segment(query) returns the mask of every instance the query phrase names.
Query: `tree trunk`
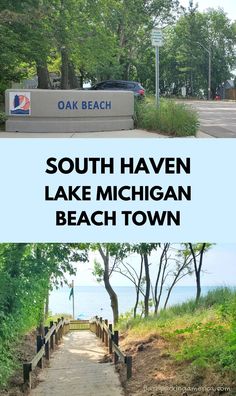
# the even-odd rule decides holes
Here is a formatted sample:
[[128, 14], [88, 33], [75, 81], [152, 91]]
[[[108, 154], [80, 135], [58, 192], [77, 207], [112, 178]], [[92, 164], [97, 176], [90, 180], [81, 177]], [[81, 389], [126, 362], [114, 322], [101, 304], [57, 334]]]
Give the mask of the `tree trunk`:
[[113, 314], [113, 320], [115, 326], [118, 323], [119, 317], [118, 300], [117, 295], [113, 289], [110, 283], [109, 264], [109, 253], [104, 254], [102, 248], [99, 248], [99, 251], [104, 262], [104, 273], [103, 277], [104, 283], [106, 290], [108, 293], [110, 298], [111, 306]]
[[166, 264], [163, 269], [162, 277], [161, 281], [160, 288], [157, 300], [155, 306], [155, 310], [156, 316], [159, 308], [160, 303], [163, 290], [164, 283], [165, 279], [165, 274]]
[[83, 89], [84, 78], [84, 74], [83, 70], [80, 69], [79, 85], [79, 88]]
[[163, 309], [165, 310], [167, 306], [171, 293], [177, 281], [178, 277], [176, 277], [173, 282], [171, 286], [168, 291], [166, 299], [164, 305]]
[[195, 274], [196, 282], [196, 286], [197, 290], [196, 294], [196, 298], [195, 300], [197, 304], [199, 300], [201, 295], [201, 274], [203, 262], [203, 255], [206, 247], [206, 243], [203, 243], [201, 248], [200, 253], [199, 264], [197, 263], [197, 259], [192, 243], [189, 243], [190, 250], [193, 258]]
[[149, 267], [148, 256], [145, 252], [143, 255], [145, 272], [146, 284], [145, 296], [144, 301], [144, 313], [145, 317], [148, 317], [149, 315], [149, 305], [150, 287], [150, 276]]
[[140, 272], [138, 282], [136, 289], [136, 302], [134, 308], [134, 317], [135, 319], [137, 315], [137, 311], [139, 300], [140, 289], [142, 277], [143, 267], [143, 257], [141, 257], [141, 261]]
[[[157, 293], [162, 270], [164, 258], [166, 258], [166, 254], [169, 248], [170, 244], [168, 243], [166, 244], [164, 244], [164, 246], [160, 259], [159, 263], [159, 267], [155, 285], [154, 298], [155, 306], [154, 311], [154, 315], [157, 316], [157, 314], [160, 302], [161, 295], [159, 294], [158, 298], [157, 295]], [[162, 293], [162, 291], [163, 281], [162, 282], [160, 286], [160, 293]], [[166, 266], [163, 267], [166, 268]], [[162, 279], [163, 280], [163, 276]]]
[[48, 290], [45, 301], [45, 313], [44, 311], [45, 321], [48, 317], [49, 313], [49, 290]]
[[68, 67], [68, 73], [69, 85], [70, 89], [73, 89], [78, 88], [78, 81], [75, 73], [75, 69], [73, 63], [71, 62], [69, 62]]
[[125, 61], [125, 63], [123, 65], [123, 79], [125, 80], [129, 80], [130, 64], [129, 62]]
[[44, 325], [45, 321], [44, 312], [44, 305], [42, 302], [42, 305], [40, 315], [38, 326], [37, 330], [39, 335], [43, 336], [45, 335], [44, 332]]
[[136, 287], [136, 300], [134, 308], [134, 312], [133, 316], [135, 319], [137, 315], [137, 311], [139, 300], [139, 289], [140, 288]]
[[197, 304], [199, 300], [201, 295], [201, 285], [200, 272], [197, 272], [196, 275], [196, 285], [197, 289], [196, 296], [196, 302]]
[[110, 283], [109, 276], [106, 270], [104, 272], [104, 283], [106, 290], [108, 293], [110, 298], [112, 311], [113, 313], [113, 320], [115, 326], [118, 322], [119, 318], [118, 304], [118, 300], [117, 295], [113, 289]]
[[49, 74], [46, 62], [42, 63], [37, 63], [37, 67], [38, 85], [38, 89], [49, 89], [51, 88], [51, 84], [49, 76]]
[[65, 47], [62, 47], [61, 52], [61, 89], [65, 90], [69, 88], [69, 64], [68, 55], [67, 51]]
[[156, 314], [158, 311], [162, 295], [164, 285], [166, 276], [166, 271], [168, 264], [167, 252], [169, 248], [169, 244], [167, 245], [166, 245], [164, 253], [165, 260], [162, 272], [160, 288], [159, 293], [157, 300], [155, 310], [156, 308]]

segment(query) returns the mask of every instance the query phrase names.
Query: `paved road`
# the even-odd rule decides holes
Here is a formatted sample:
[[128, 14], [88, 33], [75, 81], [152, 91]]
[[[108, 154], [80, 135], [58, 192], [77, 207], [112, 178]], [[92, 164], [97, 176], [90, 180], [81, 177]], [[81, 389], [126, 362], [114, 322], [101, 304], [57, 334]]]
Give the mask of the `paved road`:
[[200, 130], [214, 137], [219, 138], [236, 138], [236, 102], [210, 101], [188, 101], [187, 103], [191, 104], [199, 113], [201, 125]]
[[40, 377], [40, 384], [29, 394], [32, 396], [67, 396], [71, 395], [76, 396], [123, 396], [123, 391], [120, 384], [118, 376], [111, 363], [99, 363], [99, 359], [103, 358], [105, 351], [101, 341], [96, 338], [96, 336], [89, 331], [78, 331], [69, 333], [63, 338], [64, 342], [60, 345], [59, 350], [54, 353], [50, 363], [50, 367], [42, 370]]

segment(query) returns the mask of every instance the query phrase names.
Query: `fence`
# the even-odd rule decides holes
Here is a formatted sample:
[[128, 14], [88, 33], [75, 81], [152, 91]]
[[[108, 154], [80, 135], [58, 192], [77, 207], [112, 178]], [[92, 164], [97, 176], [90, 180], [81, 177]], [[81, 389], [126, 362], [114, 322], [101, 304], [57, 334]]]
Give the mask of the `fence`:
[[90, 328], [90, 324], [89, 320], [70, 320], [69, 329], [74, 331], [77, 330], [89, 330]]
[[126, 355], [120, 350], [119, 345], [119, 333], [116, 329], [113, 334], [112, 328], [112, 324], [108, 324], [108, 320], [104, 320], [101, 318], [96, 317], [90, 321], [91, 325], [90, 326], [90, 330], [94, 332], [96, 335], [98, 337], [104, 342], [106, 347], [108, 348], [109, 354], [113, 354], [114, 360], [115, 365], [120, 362], [126, 365], [126, 369], [127, 379], [130, 379], [132, 375], [132, 356]]
[[47, 360], [51, 359], [50, 358], [51, 351], [53, 351], [56, 345], [58, 345], [62, 337], [69, 332], [70, 328], [70, 323], [63, 318], [59, 318], [57, 322], [50, 322], [50, 327], [44, 327], [45, 334], [44, 338], [40, 335], [37, 336], [36, 344], [36, 348], [37, 352], [33, 359], [29, 362], [23, 363], [23, 380], [25, 385], [31, 390], [31, 374], [33, 370], [37, 367], [43, 368], [43, 363], [44, 355]]
[[45, 334], [43, 338], [41, 335], [37, 335], [36, 348], [37, 353], [31, 361], [23, 363], [23, 380], [25, 385], [31, 390], [31, 373], [36, 367], [43, 368], [44, 358], [49, 361], [51, 353], [55, 348], [55, 345], [58, 345], [62, 337], [70, 331], [81, 330], [89, 330], [96, 334], [105, 344], [108, 349], [109, 354], [113, 354], [115, 365], [120, 362], [126, 365], [127, 380], [132, 377], [132, 356], [125, 355], [119, 348], [119, 331], [112, 331], [112, 324], [108, 324], [108, 320], [104, 320], [101, 318], [96, 317], [90, 321], [86, 320], [75, 320], [67, 321], [63, 318], [59, 318], [56, 323], [50, 321], [50, 327], [45, 327], [44, 330]]
[[231, 100], [236, 100], [236, 88], [232, 88], [230, 89], [226, 89], [225, 92], [225, 98]]

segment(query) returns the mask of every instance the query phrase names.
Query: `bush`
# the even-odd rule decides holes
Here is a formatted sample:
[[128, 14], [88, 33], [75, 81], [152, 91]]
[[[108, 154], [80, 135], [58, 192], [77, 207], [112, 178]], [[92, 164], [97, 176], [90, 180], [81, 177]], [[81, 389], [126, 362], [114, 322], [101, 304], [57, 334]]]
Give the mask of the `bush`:
[[6, 123], [5, 122], [7, 118], [5, 114], [6, 113], [4, 113], [0, 111], [0, 124]]
[[193, 300], [180, 304], [171, 307], [160, 311], [157, 317], [141, 318], [122, 320], [119, 323], [119, 328], [125, 330], [129, 330], [129, 336], [135, 338], [140, 337], [147, 337], [151, 335], [164, 338], [169, 344], [169, 351], [174, 358], [179, 361], [191, 362], [194, 367], [209, 367], [221, 371], [229, 371], [236, 372], [236, 292], [235, 288], [220, 287], [208, 292], [207, 296], [202, 296], [197, 303]]
[[154, 98], [147, 98], [142, 101], [138, 101], [135, 105], [135, 119], [136, 127], [154, 131], [167, 133], [168, 135], [175, 136], [195, 136], [199, 126], [199, 122], [198, 117], [196, 112], [188, 106], [184, 104], [177, 104], [175, 101], [167, 99], [161, 99], [159, 108], [157, 108]]

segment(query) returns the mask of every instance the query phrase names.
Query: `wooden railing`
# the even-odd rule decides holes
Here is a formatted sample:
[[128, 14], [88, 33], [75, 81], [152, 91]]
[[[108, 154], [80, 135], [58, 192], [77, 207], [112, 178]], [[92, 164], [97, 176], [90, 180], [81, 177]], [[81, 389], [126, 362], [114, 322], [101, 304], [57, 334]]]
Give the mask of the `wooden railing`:
[[90, 328], [96, 335], [98, 337], [104, 342], [106, 347], [108, 348], [109, 354], [113, 354], [115, 364], [121, 362], [126, 365], [126, 369], [127, 379], [130, 379], [132, 375], [132, 356], [127, 355], [122, 352], [119, 347], [119, 333], [116, 329], [113, 333], [112, 328], [113, 328], [112, 324], [108, 324], [108, 320], [104, 320], [101, 318], [95, 317], [90, 321], [91, 325]]
[[51, 352], [55, 349], [55, 345], [58, 345], [63, 336], [63, 335], [67, 334], [69, 330], [70, 322], [65, 320], [64, 318], [59, 318], [57, 322], [50, 322], [50, 327], [44, 327], [45, 336], [38, 335], [36, 341], [36, 354], [33, 359], [29, 362], [23, 363], [23, 380], [25, 385], [31, 390], [31, 374], [33, 370], [37, 367], [43, 368], [43, 360], [45, 355], [46, 360], [50, 359]]
[[70, 320], [70, 324], [69, 329], [73, 331], [78, 330], [89, 330], [90, 328], [90, 321], [88, 320]]

